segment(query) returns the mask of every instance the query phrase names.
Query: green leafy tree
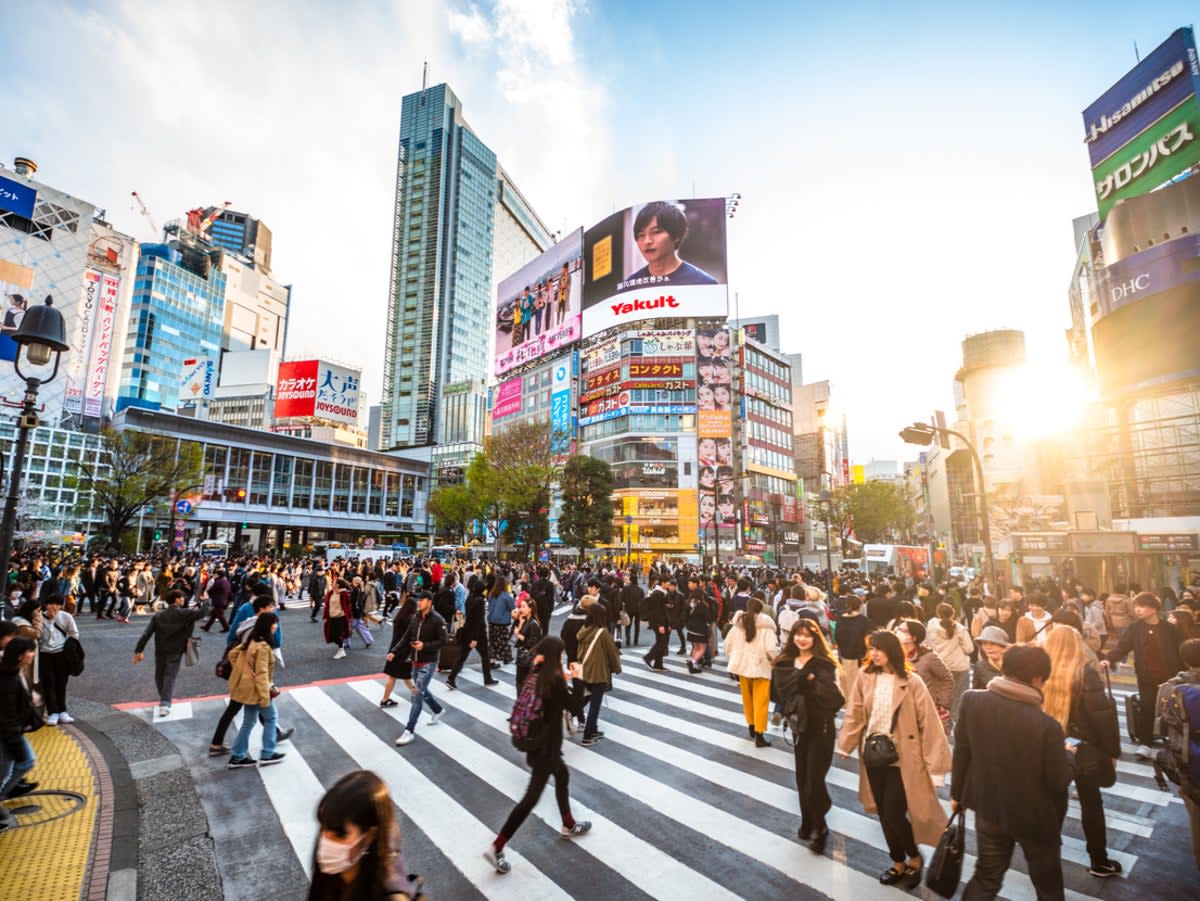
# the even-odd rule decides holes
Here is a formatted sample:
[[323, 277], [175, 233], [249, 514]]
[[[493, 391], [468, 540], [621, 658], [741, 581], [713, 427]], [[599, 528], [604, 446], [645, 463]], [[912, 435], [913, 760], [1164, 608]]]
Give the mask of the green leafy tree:
[[579, 549], [581, 558], [589, 547], [611, 542], [613, 533], [612, 491], [614, 482], [611, 468], [607, 462], [583, 455], [573, 455], [565, 464], [559, 482], [562, 504], [562, 509], [558, 523], [559, 535], [566, 545]]
[[851, 524], [858, 540], [867, 543], [885, 543], [895, 536], [911, 532], [915, 519], [915, 514], [899, 485], [891, 482], [871, 480], [862, 483], [839, 486], [833, 493], [832, 504], [832, 522], [845, 537]]
[[486, 439], [483, 451], [475, 456], [467, 469], [466, 484], [478, 505], [478, 519], [483, 522], [498, 551], [501, 537], [522, 543], [535, 553], [549, 535], [548, 514], [550, 485], [556, 480], [558, 468], [553, 464], [550, 448], [550, 426], [548, 422], [519, 422]]
[[469, 484], [444, 485], [433, 492], [428, 502], [428, 510], [433, 515], [438, 533], [453, 538], [457, 541], [461, 540], [473, 521], [481, 516], [481, 507], [479, 501]]
[[191, 492], [201, 487], [203, 454], [199, 443], [170, 439], [139, 431], [106, 429], [103, 433], [104, 453], [84, 463], [79, 481], [80, 492], [92, 494], [94, 508], [101, 511], [106, 521], [109, 542], [114, 547], [120, 547], [123, 533], [144, 508], [157, 502], [169, 503], [173, 497]]

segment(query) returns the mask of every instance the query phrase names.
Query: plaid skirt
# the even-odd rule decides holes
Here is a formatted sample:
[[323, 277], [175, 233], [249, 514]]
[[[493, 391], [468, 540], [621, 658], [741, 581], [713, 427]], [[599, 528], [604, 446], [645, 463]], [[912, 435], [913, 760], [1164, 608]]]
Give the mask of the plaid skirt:
[[513, 648], [511, 643], [512, 625], [494, 624], [488, 623], [488, 636], [489, 656], [492, 664], [507, 664], [513, 661]]

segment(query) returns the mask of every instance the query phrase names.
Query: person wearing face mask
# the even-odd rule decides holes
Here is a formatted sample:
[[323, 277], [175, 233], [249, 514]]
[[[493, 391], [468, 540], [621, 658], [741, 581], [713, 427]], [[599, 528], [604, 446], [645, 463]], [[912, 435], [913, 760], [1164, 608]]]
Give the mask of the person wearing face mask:
[[320, 830], [314, 853], [313, 874], [307, 901], [375, 901], [379, 899], [414, 901], [425, 898], [421, 890], [422, 880], [409, 874], [400, 847], [400, 829], [395, 819], [393, 802], [384, 781], [372, 771], [359, 770], [347, 774], [334, 784], [319, 802], [317, 816]]

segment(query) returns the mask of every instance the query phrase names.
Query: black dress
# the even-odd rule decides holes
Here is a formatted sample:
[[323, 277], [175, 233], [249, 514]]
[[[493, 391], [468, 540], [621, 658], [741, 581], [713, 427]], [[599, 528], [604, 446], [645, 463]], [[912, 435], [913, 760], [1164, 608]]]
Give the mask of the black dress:
[[[393, 621], [393, 628], [392, 639], [388, 647], [394, 646], [407, 632], [409, 625], [416, 609], [415, 604], [410, 600], [398, 611]], [[390, 677], [403, 680], [412, 679], [412, 660], [411, 655], [402, 660], [400, 655], [396, 655], [392, 660], [386, 661], [382, 671]]]

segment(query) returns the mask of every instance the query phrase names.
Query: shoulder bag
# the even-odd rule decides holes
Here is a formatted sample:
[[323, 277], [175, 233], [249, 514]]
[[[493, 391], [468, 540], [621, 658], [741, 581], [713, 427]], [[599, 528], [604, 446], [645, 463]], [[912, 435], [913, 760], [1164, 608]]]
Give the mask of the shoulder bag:
[[193, 635], [189, 635], [185, 646], [184, 659], [185, 665], [190, 667], [196, 665], [199, 661], [200, 657], [199, 648], [201, 640], [198, 636]]
[[80, 641], [76, 637], [72, 636], [55, 621], [54, 626], [59, 632], [65, 636], [65, 640], [62, 653], [68, 675], [74, 677], [81, 675], [85, 666], [85, 652]]
[[[867, 737], [863, 747], [862, 755], [863, 765], [870, 767], [878, 767], [889, 766], [899, 761], [898, 751], [890, 734], [875, 734]], [[898, 721], [899, 705], [892, 716], [891, 732], [894, 732]]]

